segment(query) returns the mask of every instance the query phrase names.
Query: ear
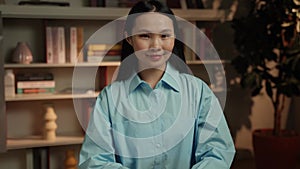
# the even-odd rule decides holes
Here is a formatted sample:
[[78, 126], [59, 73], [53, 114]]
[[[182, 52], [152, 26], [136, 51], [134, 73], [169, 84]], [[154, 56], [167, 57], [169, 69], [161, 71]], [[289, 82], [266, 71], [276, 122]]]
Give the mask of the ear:
[[128, 43], [132, 46], [132, 38], [130, 37], [129, 36], [127, 32], [124, 32], [125, 38]]

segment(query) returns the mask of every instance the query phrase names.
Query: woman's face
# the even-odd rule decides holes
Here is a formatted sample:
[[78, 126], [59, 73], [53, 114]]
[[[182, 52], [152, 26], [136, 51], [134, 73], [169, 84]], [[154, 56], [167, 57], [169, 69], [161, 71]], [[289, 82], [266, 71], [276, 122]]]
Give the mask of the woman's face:
[[171, 55], [174, 45], [175, 38], [173, 24], [172, 20], [166, 16], [155, 12], [150, 12], [141, 15], [136, 18], [135, 24], [132, 30], [132, 36], [127, 39], [132, 46], [134, 50], [137, 57], [139, 63], [139, 67], [141, 70], [146, 69], [154, 68], [164, 70], [166, 65], [166, 61], [168, 60]]

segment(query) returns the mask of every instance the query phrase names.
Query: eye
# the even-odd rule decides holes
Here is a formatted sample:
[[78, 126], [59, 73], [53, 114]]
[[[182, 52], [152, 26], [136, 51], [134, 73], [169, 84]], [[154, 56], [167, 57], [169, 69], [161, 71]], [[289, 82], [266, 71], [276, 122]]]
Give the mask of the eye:
[[138, 37], [145, 39], [149, 39], [150, 37], [150, 35], [148, 34], [139, 34]]
[[171, 34], [162, 34], [161, 37], [163, 39], [167, 39], [171, 37]]

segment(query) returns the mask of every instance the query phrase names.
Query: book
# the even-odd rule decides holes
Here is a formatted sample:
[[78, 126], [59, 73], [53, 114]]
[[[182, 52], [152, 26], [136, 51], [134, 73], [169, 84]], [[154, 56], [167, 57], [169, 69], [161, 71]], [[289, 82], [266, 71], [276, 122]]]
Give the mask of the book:
[[53, 88], [24, 88], [22, 89], [17, 89], [17, 94], [34, 94], [49, 93], [54, 93], [55, 91], [55, 89]]
[[105, 7], [105, 0], [90, 0], [89, 4], [91, 8], [92, 7]]
[[46, 63], [52, 64], [53, 62], [54, 64], [53, 51], [53, 47], [52, 32], [52, 27], [47, 26], [46, 29]]
[[101, 51], [116, 50], [121, 50], [122, 46], [119, 44], [114, 45], [112, 44], [88, 44], [87, 46], [87, 50], [90, 51]]
[[87, 56], [104, 56], [102, 57], [107, 56], [112, 56], [121, 55], [121, 51], [119, 50], [111, 50], [107, 51], [97, 50], [88, 50], [87, 52]]
[[69, 46], [69, 62], [72, 63], [76, 63], [77, 61], [78, 50], [77, 43], [77, 27], [70, 27], [70, 37], [69, 41], [70, 39]]
[[111, 61], [120, 61], [121, 57], [121, 50], [122, 46], [119, 44], [114, 45], [110, 44], [88, 44], [87, 46], [86, 57], [86, 61], [88, 62], [92, 62]]
[[199, 9], [204, 9], [204, 5], [202, 0], [195, 0], [196, 2], [196, 7]]
[[57, 28], [58, 30], [58, 63], [61, 64], [66, 63], [66, 54], [65, 39], [65, 31], [64, 27], [59, 27]]
[[53, 74], [51, 73], [17, 73], [16, 76], [16, 81], [36, 81], [49, 80], [53, 80], [54, 78]]
[[119, 0], [119, 7], [131, 7], [139, 1], [140, 0]]
[[84, 54], [83, 56], [84, 50], [83, 51], [84, 44], [84, 32], [83, 27], [76, 27], [77, 35], [77, 62], [84, 62]]
[[105, 0], [105, 1], [104, 4], [105, 2], [105, 7], [119, 7], [119, 0]]
[[60, 26], [58, 27], [53, 27], [47, 26], [46, 29], [46, 62], [49, 63], [66, 63], [66, 56], [65, 37], [65, 28]]
[[16, 85], [17, 87], [17, 89], [36, 88], [55, 88], [55, 81], [53, 80], [47, 81], [49, 80], [45, 80], [43, 81], [18, 81]]
[[188, 8], [187, 5], [186, 0], [180, 0], [180, 3], [181, 9], [187, 9]]
[[92, 63], [104, 61], [119, 61], [121, 60], [121, 56], [119, 55], [115, 55], [117, 56], [87, 56], [87, 62]]

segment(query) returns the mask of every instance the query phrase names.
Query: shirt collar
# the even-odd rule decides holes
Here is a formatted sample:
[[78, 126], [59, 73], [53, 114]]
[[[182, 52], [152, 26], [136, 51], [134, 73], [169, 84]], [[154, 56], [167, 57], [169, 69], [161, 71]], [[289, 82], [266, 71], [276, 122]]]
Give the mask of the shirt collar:
[[173, 89], [173, 90], [178, 92], [180, 88], [178, 82], [179, 84], [179, 74], [178, 70], [177, 70], [168, 62], [165, 73], [164, 74], [161, 80], [163, 82], [167, 85]]
[[[163, 76], [159, 82], [157, 83], [162, 83], [167, 85], [167, 86], [171, 88], [175, 91], [178, 92], [180, 87], [179, 88], [178, 79], [179, 73], [168, 61], [167, 66], [165, 72]], [[137, 74], [138, 73], [134, 73], [128, 80], [129, 86], [129, 93], [133, 92], [135, 89], [141, 85], [146, 84], [146, 82], [141, 79], [140, 78]]]

